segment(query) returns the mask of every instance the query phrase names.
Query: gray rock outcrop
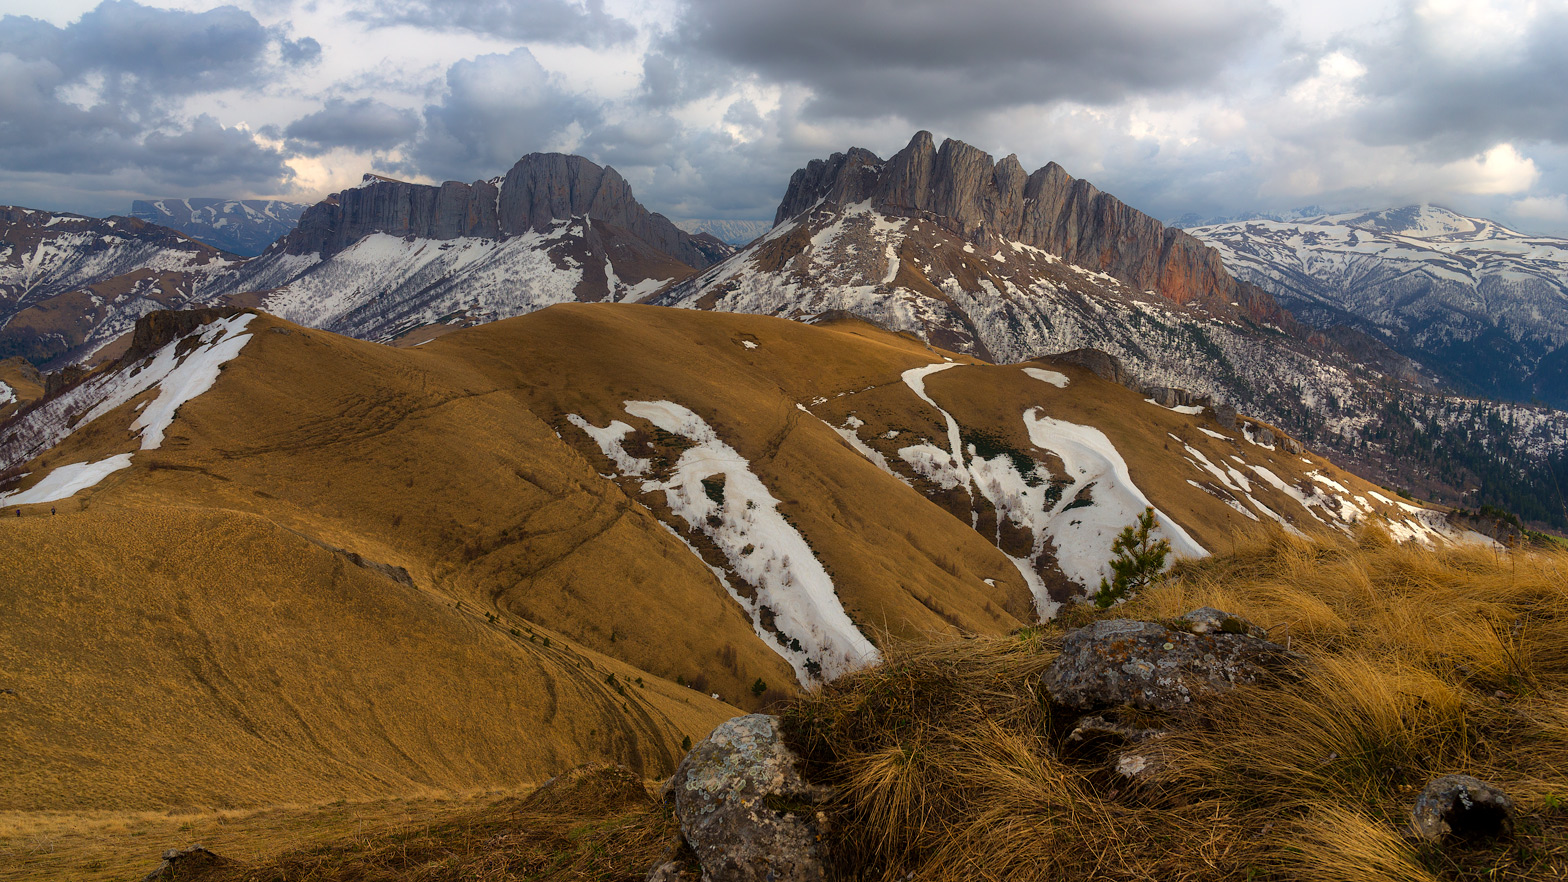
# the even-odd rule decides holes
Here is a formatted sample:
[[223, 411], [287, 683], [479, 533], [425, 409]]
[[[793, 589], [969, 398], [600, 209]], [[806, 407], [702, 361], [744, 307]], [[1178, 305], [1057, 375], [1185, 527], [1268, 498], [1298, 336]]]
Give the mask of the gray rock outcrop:
[[1050, 356], [1048, 360], [1077, 365], [1086, 368], [1102, 379], [1119, 385], [1128, 386], [1133, 382], [1133, 378], [1119, 359], [1103, 350], [1085, 347]]
[[1454, 774], [1440, 777], [1430, 782], [1417, 799], [1412, 810], [1412, 825], [1417, 836], [1426, 841], [1437, 843], [1453, 842], [1474, 843], [1506, 838], [1512, 835], [1515, 823], [1515, 809], [1513, 801], [1497, 787], [1468, 775]]
[[1282, 324], [1294, 322], [1263, 289], [1235, 280], [1224, 267], [1219, 253], [1180, 229], [1170, 228], [1068, 173], [1054, 162], [1029, 174], [1013, 154], [997, 162], [980, 149], [950, 138], [938, 148], [929, 132], [921, 131], [900, 151], [885, 162], [862, 147], [811, 162], [794, 174], [774, 219], [781, 224], [823, 201], [843, 205], [869, 200], [877, 210], [896, 216], [923, 217], [988, 251], [1012, 240], [1044, 249], [1075, 265], [1107, 273], [1138, 290], [1152, 290], [1179, 304], [1200, 300], [1227, 313], [1238, 309], [1254, 320]]
[[[727, 720], [691, 750], [678, 767], [665, 793], [673, 805], [683, 835], [700, 862], [704, 882], [804, 882], [823, 879], [826, 865], [820, 835], [823, 821], [815, 807], [827, 794], [801, 778], [798, 758], [781, 740], [776, 717], [756, 713]], [[649, 878], [674, 878], [675, 868], [662, 864], [651, 871]]]
[[[1042, 685], [1055, 705], [1081, 710], [1130, 705], [1144, 710], [1178, 712], [1196, 698], [1223, 692], [1242, 684], [1255, 683], [1272, 672], [1286, 670], [1300, 658], [1281, 646], [1245, 632], [1235, 633], [1223, 629], [1195, 631], [1173, 628], [1154, 622], [1108, 619], [1068, 633], [1060, 654], [1042, 676]], [[1202, 624], [1215, 618], [1245, 621], [1218, 611], [1204, 610], [1197, 621]]]
[[735, 249], [706, 234], [691, 235], [637, 202], [628, 183], [611, 167], [602, 167], [582, 157], [556, 153], [537, 153], [524, 156], [503, 177], [469, 184], [449, 181], [437, 186], [418, 185], [367, 174], [361, 186], [343, 191], [304, 211], [296, 228], [277, 245], [290, 254], [333, 254], [373, 233], [443, 240], [465, 237], [498, 238], [548, 229], [555, 222], [580, 215], [624, 229], [660, 251], [700, 270], [728, 255]]

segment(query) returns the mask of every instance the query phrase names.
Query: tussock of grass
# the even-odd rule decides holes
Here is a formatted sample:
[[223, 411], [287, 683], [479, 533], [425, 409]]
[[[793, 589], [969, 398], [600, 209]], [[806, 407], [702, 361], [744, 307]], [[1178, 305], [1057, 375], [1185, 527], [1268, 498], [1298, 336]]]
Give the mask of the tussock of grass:
[[[1121, 714], [1127, 723], [1168, 725], [1173, 733], [1151, 744], [1165, 765], [1135, 786], [1113, 774], [1104, 754], [1066, 749], [1063, 738], [1075, 715], [1055, 714], [1036, 686], [1055, 653], [1064, 625], [1003, 637], [888, 647], [885, 664], [833, 683], [786, 712], [788, 730], [818, 777], [838, 788], [833, 847], [846, 872], [859, 878], [984, 879], [1285, 879], [1318, 882], [1568, 878], [1568, 615], [1568, 556], [1554, 551], [1508, 554], [1472, 548], [1434, 550], [1396, 544], [1370, 531], [1351, 543], [1262, 534], [1227, 556], [1182, 564], [1168, 579], [1108, 615], [1161, 620], [1206, 605], [1240, 613], [1308, 658], [1300, 678], [1247, 688], [1196, 705], [1178, 721]], [[1420, 845], [1407, 832], [1408, 809], [1427, 780], [1460, 771], [1495, 782], [1515, 798], [1522, 813], [1515, 840], [1462, 851]]]

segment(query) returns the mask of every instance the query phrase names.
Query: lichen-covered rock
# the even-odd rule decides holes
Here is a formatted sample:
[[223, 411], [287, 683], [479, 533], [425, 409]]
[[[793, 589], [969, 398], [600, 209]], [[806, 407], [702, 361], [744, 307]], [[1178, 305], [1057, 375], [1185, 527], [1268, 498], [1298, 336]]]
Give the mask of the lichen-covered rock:
[[188, 880], [198, 882], [212, 873], [229, 866], [232, 862], [212, 852], [199, 843], [184, 849], [170, 849], [164, 853], [162, 863], [154, 870], [143, 878], [142, 882], [174, 882], [174, 880]]
[[1042, 676], [1042, 686], [1056, 705], [1083, 710], [1127, 704], [1141, 709], [1171, 712], [1185, 707], [1195, 698], [1228, 690], [1238, 685], [1256, 682], [1270, 672], [1288, 668], [1300, 659], [1285, 648], [1247, 633], [1193, 633], [1152, 622], [1108, 619], [1068, 633], [1060, 654]]
[[1465, 843], [1482, 842], [1511, 836], [1514, 829], [1515, 808], [1512, 799], [1496, 787], [1469, 775], [1455, 774], [1440, 777], [1429, 783], [1418, 798], [1412, 810], [1412, 825], [1418, 837], [1434, 843], [1452, 842]]
[[1232, 634], [1246, 634], [1260, 639], [1267, 637], [1267, 632], [1247, 619], [1209, 607], [1203, 607], [1187, 613], [1179, 618], [1175, 623], [1177, 628], [1196, 634], [1223, 633]]
[[782, 742], [776, 717], [755, 714], [734, 718], [720, 725], [682, 760], [666, 792], [673, 804], [682, 833], [700, 863], [704, 882], [804, 882], [823, 879], [825, 870], [821, 832], [823, 820], [815, 807], [826, 795], [826, 790], [808, 784], [800, 774], [798, 757]]

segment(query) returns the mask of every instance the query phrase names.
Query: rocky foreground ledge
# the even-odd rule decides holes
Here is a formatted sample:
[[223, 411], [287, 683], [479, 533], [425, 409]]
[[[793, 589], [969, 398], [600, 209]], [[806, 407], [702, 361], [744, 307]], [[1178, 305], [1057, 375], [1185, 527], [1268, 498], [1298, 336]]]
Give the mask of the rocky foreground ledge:
[[[1039, 681], [1040, 691], [1056, 713], [1077, 719], [1065, 728], [1056, 749], [1080, 762], [1102, 765], [1131, 787], [1161, 768], [1159, 742], [1179, 728], [1192, 704], [1240, 687], [1291, 679], [1312, 662], [1305, 656], [1268, 640], [1265, 630], [1239, 616], [1204, 607], [1168, 623], [1122, 619], [1104, 620], [1069, 632], [1061, 642], [1061, 650]], [[807, 764], [788, 746], [778, 717], [756, 713], [728, 720], [692, 749], [662, 791], [664, 802], [678, 818], [681, 838], [647, 876], [648, 882], [701, 879], [705, 882], [813, 882], [834, 876], [827, 829], [834, 791], [808, 780]], [[1411, 835], [1442, 846], [1461, 846], [1511, 836], [1515, 826], [1513, 801], [1492, 784], [1457, 773], [1436, 778], [1411, 805]], [[1134, 727], [1107, 718], [1128, 708], [1162, 721], [1159, 727]]]

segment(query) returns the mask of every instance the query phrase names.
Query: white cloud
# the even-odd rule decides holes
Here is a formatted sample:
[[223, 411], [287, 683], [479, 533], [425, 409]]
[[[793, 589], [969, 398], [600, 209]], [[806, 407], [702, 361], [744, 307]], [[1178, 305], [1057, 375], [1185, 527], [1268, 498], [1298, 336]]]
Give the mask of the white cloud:
[[1561, 194], [1546, 196], [1533, 196], [1515, 200], [1510, 203], [1511, 212], [1518, 217], [1557, 226], [1568, 226], [1568, 195]]
[[1480, 195], [1506, 195], [1528, 190], [1541, 175], [1533, 160], [1521, 155], [1513, 145], [1505, 143], [1497, 145], [1477, 156], [1443, 165], [1439, 171], [1446, 179], [1447, 185], [1457, 192]]

